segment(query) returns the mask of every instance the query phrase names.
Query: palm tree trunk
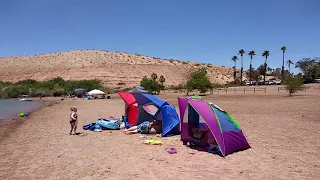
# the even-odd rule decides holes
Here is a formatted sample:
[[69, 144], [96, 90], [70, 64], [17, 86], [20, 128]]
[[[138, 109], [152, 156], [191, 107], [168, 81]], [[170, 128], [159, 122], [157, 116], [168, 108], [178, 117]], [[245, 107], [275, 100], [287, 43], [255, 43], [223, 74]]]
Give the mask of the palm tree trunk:
[[234, 73], [234, 83], [236, 83], [236, 62], [235, 60]]
[[262, 83], [265, 83], [266, 79], [267, 65], [267, 56], [265, 61], [264, 68], [264, 82]]
[[291, 77], [290, 66], [290, 62], [289, 64], [289, 73]]
[[284, 78], [284, 56], [285, 52], [283, 50], [283, 61], [281, 73], [281, 77]]
[[250, 84], [251, 84], [252, 76], [252, 57], [251, 55], [250, 64], [249, 77]]
[[241, 55], [241, 64], [240, 77], [241, 87], [243, 84], [242, 80], [243, 76], [243, 55]]

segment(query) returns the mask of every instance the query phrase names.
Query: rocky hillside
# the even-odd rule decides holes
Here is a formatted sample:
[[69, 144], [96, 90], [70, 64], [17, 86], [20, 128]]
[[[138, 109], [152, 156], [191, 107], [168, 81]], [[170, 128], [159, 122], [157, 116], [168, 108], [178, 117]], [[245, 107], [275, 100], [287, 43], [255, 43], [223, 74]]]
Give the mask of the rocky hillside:
[[40, 81], [50, 79], [59, 76], [67, 80], [94, 79], [100, 79], [106, 87], [131, 87], [139, 84], [139, 83], [144, 76], [150, 77], [151, 73], [155, 73], [159, 76], [164, 75], [166, 79], [165, 85], [177, 85], [184, 82], [188, 73], [192, 68], [203, 67], [207, 67], [209, 71], [208, 74], [212, 82], [223, 84], [233, 80], [233, 68], [220, 67], [209, 64], [199, 64], [199, 63], [162, 59], [154, 57], [149, 57], [137, 54], [132, 54], [117, 52], [113, 52], [94, 50], [77, 50], [71, 51], [39, 55], [12, 57], [0, 58], [0, 81], [7, 81], [14, 82], [27, 79], [32, 79]]

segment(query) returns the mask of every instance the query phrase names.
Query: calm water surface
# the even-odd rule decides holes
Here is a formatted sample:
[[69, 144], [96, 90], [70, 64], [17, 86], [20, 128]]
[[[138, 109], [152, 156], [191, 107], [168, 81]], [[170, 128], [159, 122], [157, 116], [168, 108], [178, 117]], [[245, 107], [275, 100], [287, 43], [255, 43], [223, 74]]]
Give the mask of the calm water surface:
[[17, 100], [0, 100], [0, 120], [3, 119], [11, 119], [17, 117], [18, 117], [19, 113], [24, 112], [26, 113], [37, 109], [40, 107], [41, 103], [41, 102], [34, 101], [30, 101], [20, 102]]

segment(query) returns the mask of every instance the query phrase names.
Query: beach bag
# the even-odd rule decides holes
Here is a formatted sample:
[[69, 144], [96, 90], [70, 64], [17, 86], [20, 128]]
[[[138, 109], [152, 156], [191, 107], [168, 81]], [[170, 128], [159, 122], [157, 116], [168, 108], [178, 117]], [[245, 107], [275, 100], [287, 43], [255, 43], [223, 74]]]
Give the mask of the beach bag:
[[196, 128], [192, 128], [192, 140], [195, 145], [200, 146], [207, 146], [208, 144], [208, 130], [204, 129]]

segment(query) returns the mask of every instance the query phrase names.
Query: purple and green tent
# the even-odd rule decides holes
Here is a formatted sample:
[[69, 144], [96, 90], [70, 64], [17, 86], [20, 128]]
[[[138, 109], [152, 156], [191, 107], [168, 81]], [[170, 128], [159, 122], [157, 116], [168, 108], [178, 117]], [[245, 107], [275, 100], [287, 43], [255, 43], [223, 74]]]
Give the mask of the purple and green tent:
[[198, 97], [182, 97], [178, 99], [180, 115], [181, 125], [181, 140], [185, 143], [190, 142], [194, 142], [194, 129], [200, 129], [207, 133], [203, 136], [201, 138], [206, 141], [211, 142], [213, 139], [219, 147], [221, 154], [225, 156], [234, 152], [250, 148], [250, 146], [246, 139], [240, 126], [235, 120], [234, 118], [217, 106]]

